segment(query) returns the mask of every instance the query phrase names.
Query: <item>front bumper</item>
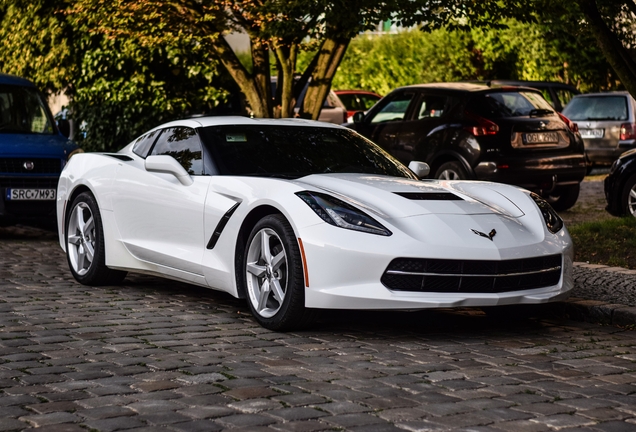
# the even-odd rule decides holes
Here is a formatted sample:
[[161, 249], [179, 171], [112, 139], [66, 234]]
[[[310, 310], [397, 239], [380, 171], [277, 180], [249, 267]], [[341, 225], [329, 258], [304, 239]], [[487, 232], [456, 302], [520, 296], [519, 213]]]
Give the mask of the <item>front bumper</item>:
[[[548, 240], [541, 239], [535, 243], [516, 247], [509, 244], [505, 245], [503, 238], [492, 241], [472, 235], [456, 240], [446, 235], [434, 236], [424, 241], [413, 238], [395, 229], [391, 237], [384, 237], [341, 229], [323, 223], [303, 230], [301, 234], [306, 256], [309, 283], [305, 290], [305, 306], [311, 308], [342, 309], [408, 310], [434, 308], [520, 304], [534, 304], [560, 300], [567, 297], [573, 286], [572, 270], [573, 252], [569, 235], [565, 228]], [[416, 292], [392, 291], [381, 283], [382, 276], [392, 260], [398, 257], [436, 258], [474, 260], [502, 260], [556, 254], [562, 254], [563, 260], [560, 279], [557, 284], [536, 289], [491, 293], [466, 293]], [[428, 218], [436, 216], [417, 216], [425, 224]], [[335, 239], [328, 243], [323, 239]], [[337, 239], [333, 238], [336, 229]]]

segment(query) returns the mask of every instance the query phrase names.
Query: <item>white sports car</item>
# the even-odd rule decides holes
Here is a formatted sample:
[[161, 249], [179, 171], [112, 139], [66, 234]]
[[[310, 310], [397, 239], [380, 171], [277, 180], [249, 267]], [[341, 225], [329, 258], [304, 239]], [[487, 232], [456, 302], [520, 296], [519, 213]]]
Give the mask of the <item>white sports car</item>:
[[235, 297], [245, 298], [255, 318], [262, 326], [277, 330], [295, 329], [311, 321], [316, 309], [409, 309], [539, 303], [563, 299], [572, 287], [572, 240], [557, 213], [537, 195], [510, 185], [473, 181], [418, 180], [427, 174], [428, 165], [414, 161], [408, 169], [371, 142], [341, 126], [295, 119], [271, 120], [236, 117], [205, 117], [167, 123], [146, 133], [116, 153], [86, 153], [73, 156], [60, 175], [57, 199], [59, 238], [74, 278], [85, 285], [120, 283], [128, 271], [158, 275], [228, 292]]

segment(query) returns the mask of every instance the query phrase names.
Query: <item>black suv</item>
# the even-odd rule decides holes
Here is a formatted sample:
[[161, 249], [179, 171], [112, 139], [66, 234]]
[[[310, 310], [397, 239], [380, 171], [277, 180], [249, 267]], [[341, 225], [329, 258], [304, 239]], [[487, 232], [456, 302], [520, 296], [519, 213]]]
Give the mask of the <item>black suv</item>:
[[357, 112], [351, 127], [376, 143], [405, 164], [415, 159], [430, 164], [432, 177], [442, 179], [474, 179], [500, 182], [517, 185], [536, 192], [544, 197], [558, 210], [565, 210], [575, 205], [586, 170], [583, 142], [574, 124], [553, 109], [536, 89], [521, 87], [489, 87], [485, 85], [465, 83], [412, 85], [394, 90], [365, 114]]

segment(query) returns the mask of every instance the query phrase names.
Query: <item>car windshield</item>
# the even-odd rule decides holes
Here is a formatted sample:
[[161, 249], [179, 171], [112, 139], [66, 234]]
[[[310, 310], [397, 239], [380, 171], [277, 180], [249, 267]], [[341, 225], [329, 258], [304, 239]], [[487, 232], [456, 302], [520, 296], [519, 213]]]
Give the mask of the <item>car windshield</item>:
[[577, 121], [592, 120], [612, 120], [623, 121], [628, 119], [627, 97], [623, 96], [586, 96], [584, 97], [577, 97], [573, 98], [563, 111], [564, 115], [571, 120]]
[[226, 125], [205, 127], [200, 130], [200, 135], [206, 147], [210, 152], [220, 174], [231, 175], [266, 176], [288, 178], [297, 178], [312, 174], [325, 173], [365, 173], [410, 178], [416, 178], [412, 172], [377, 146], [351, 130], [323, 127], [260, 125]]
[[473, 113], [489, 119], [513, 117], [526, 116], [531, 116], [542, 117], [555, 114], [554, 109], [539, 93], [531, 92], [506, 91], [481, 94], [472, 98], [467, 105], [467, 110]]
[[9, 85], [0, 85], [0, 133], [22, 133], [53, 134], [54, 132], [51, 119], [43, 100], [34, 88]]

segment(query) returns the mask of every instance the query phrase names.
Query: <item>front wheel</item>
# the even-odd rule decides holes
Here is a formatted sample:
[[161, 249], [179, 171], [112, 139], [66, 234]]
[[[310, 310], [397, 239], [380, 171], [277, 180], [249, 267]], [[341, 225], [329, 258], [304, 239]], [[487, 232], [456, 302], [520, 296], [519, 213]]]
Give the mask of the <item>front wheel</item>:
[[93, 286], [115, 284], [120, 282], [126, 277], [126, 272], [109, 269], [105, 264], [105, 252], [102, 220], [97, 203], [91, 193], [85, 192], [77, 196], [72, 203], [66, 218], [66, 244], [67, 260], [73, 277], [80, 283]]
[[636, 217], [636, 174], [627, 180], [622, 192], [622, 209], [622, 213], [627, 216], [631, 216]]
[[558, 187], [555, 191], [551, 193], [545, 198], [551, 205], [556, 211], [564, 211], [569, 209], [574, 206], [579, 197], [580, 189], [580, 184], [575, 185]]
[[464, 168], [460, 163], [455, 161], [443, 163], [437, 170], [435, 176], [436, 179], [445, 180], [464, 180], [468, 178], [468, 174]]
[[305, 309], [304, 282], [303, 268], [298, 244], [292, 227], [282, 215], [268, 215], [259, 221], [253, 229], [249, 237], [243, 259], [243, 265], [248, 305], [253, 315], [260, 325], [271, 330], [284, 331], [307, 326], [313, 318], [313, 311]]

